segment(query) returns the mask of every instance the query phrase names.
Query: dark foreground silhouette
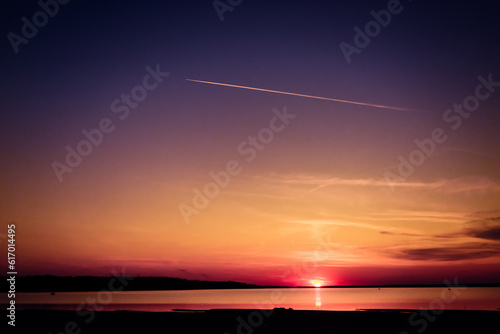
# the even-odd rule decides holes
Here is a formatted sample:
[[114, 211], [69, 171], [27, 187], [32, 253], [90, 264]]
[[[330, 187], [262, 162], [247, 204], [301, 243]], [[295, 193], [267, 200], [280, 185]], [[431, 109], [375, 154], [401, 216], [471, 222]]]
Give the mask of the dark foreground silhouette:
[[[275, 309], [273, 310], [214, 310], [194, 312], [131, 312], [127, 311], [93, 312], [94, 317], [90, 317], [90, 312], [82, 316], [73, 311], [35, 310], [18, 310], [16, 314], [16, 330], [11, 332], [28, 334], [35, 333], [70, 334], [99, 333], [187, 333], [206, 334], [215, 333], [219, 334], [300, 333], [364, 333], [404, 334], [411, 333], [481, 333], [498, 332], [500, 313], [493, 311], [444, 311], [439, 314], [430, 312], [424, 314], [419, 311], [384, 310], [360, 311], [297, 311], [286, 309]], [[1, 317], [6, 320], [6, 311], [1, 311]]]

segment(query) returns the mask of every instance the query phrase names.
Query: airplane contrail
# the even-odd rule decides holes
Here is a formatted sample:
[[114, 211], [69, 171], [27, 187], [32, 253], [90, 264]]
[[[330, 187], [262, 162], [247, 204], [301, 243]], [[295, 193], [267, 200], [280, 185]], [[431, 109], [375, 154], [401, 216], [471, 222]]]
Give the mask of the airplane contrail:
[[359, 102], [337, 99], [315, 96], [295, 93], [272, 90], [252, 87], [242, 86], [230, 84], [221, 83], [206, 81], [190, 79], [185, 79], [188, 81], [223, 86], [252, 90], [274, 93], [288, 95], [310, 98], [337, 102], [344, 103], [367, 106], [386, 109], [397, 110], [401, 111], [422, 112], [421, 110], [417, 110], [413, 109], [397, 107], [381, 105]]

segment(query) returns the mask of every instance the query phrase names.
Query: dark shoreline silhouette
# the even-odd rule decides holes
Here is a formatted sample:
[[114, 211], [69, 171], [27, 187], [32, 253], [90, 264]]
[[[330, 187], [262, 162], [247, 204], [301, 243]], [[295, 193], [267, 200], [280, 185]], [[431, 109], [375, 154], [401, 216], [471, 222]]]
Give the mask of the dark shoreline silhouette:
[[[16, 277], [16, 288], [17, 292], [72, 292], [99, 291], [109, 286], [109, 282], [115, 277], [77, 276], [57, 276], [45, 275], [43, 276], [20, 276]], [[214, 289], [244, 289], [261, 288], [260, 286], [230, 281], [221, 282], [219, 281], [209, 281], [189, 280], [177, 278], [159, 277], [133, 277], [133, 279], [128, 278], [125, 285], [120, 285], [120, 290], [127, 291], [177, 290]], [[2, 278], [4, 288], [6, 288], [8, 282]]]
[[[268, 333], [284, 333], [288, 334], [303, 333], [344, 333], [397, 334], [402, 332], [411, 333], [488, 333], [498, 326], [499, 311], [463, 311], [447, 310], [435, 315], [427, 315], [428, 320], [423, 316], [411, 317], [420, 310], [381, 310], [359, 311], [300, 311], [288, 309], [260, 310], [220, 309], [198, 312], [141, 312], [119, 311], [95, 312], [95, 316], [91, 318], [86, 313], [84, 318], [73, 311], [35, 310], [18, 310], [15, 330], [21, 333], [60, 333], [71, 326], [73, 334], [78, 332], [98, 334], [103, 333], [180, 333], [232, 334], [241, 333], [251, 334]], [[0, 314], [4, 319], [6, 311], [2, 310]]]
[[[16, 288], [17, 292], [70, 292], [99, 291], [108, 286], [108, 284], [114, 277], [80, 276], [60, 276], [45, 275], [41, 276], [20, 276], [16, 277]], [[311, 288], [312, 286], [291, 287], [283, 286], [268, 286], [248, 284], [239, 282], [229, 281], [210, 281], [190, 280], [178, 278], [160, 277], [136, 277], [127, 280], [127, 285], [123, 287], [123, 291], [141, 291], [164, 290], [185, 290], [208, 289], [251, 289], [274, 288]], [[446, 284], [424, 284], [418, 285], [365, 285], [323, 286], [322, 289], [329, 288], [401, 288], [424, 287], [446, 287]], [[500, 284], [464, 284], [460, 286], [475, 287], [500, 287]], [[6, 277], [0, 277], [4, 289], [8, 288]]]

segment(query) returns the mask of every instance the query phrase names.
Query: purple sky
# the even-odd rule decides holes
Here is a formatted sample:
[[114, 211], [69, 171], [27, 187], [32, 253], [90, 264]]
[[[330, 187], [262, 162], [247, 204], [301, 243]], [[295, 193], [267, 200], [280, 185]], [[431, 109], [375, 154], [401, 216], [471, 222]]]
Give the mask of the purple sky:
[[[500, 161], [499, 157], [500, 129], [500, 27], [495, 2], [361, 1], [339, 4], [328, 1], [244, 1], [219, 16], [211, 1], [123, 1], [117, 2], [75, 1], [50, 7], [53, 14], [35, 35], [23, 40], [23, 23], [45, 18], [37, 1], [3, 3], [1, 27], [5, 37], [0, 52], [2, 109], [1, 222], [18, 224], [19, 274], [108, 275], [112, 269], [126, 267], [130, 274], [302, 285], [316, 278], [332, 284], [441, 283], [445, 278], [471, 282], [500, 282]], [[416, 110], [401, 111], [185, 81], [193, 79]], [[373, 23], [372, 10], [386, 20], [385, 28]], [[355, 35], [369, 26], [370, 43]], [[300, 275], [285, 279], [292, 268], [300, 268]], [[346, 57], [340, 45], [358, 50]]]

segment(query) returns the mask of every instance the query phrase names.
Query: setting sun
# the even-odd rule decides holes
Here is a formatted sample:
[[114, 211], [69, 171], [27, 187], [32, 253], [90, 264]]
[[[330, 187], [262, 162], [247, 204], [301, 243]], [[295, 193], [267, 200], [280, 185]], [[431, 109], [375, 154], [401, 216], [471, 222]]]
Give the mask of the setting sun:
[[312, 281], [312, 284], [316, 287], [321, 287], [323, 284], [323, 282], [319, 280], [314, 280], [316, 281]]

